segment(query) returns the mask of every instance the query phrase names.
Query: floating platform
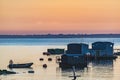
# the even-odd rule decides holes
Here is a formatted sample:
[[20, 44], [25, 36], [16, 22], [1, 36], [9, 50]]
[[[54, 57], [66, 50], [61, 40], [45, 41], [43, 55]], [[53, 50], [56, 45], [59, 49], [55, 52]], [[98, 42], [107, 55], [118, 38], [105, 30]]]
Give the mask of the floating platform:
[[64, 51], [66, 50], [62, 49], [57, 48], [53, 49], [47, 49], [47, 52], [51, 54], [64, 54]]
[[85, 59], [88, 60], [113, 60], [117, 58], [117, 56], [85, 56]]

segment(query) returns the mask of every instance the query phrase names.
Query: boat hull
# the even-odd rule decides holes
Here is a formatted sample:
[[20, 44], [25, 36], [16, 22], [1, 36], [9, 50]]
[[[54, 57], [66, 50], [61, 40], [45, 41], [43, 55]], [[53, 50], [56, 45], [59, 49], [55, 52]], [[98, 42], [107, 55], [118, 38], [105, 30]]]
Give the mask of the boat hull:
[[8, 67], [11, 68], [29, 68], [34, 64], [32, 63], [26, 63], [24, 64], [9, 64]]

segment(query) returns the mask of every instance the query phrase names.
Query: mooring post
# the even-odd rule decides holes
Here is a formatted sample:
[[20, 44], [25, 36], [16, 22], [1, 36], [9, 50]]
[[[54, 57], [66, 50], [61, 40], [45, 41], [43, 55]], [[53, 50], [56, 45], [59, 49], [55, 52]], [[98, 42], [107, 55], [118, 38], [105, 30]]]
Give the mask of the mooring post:
[[71, 80], [76, 80], [77, 77], [80, 77], [80, 75], [76, 75], [75, 70], [75, 66], [72, 66], [73, 74], [73, 76], [69, 76], [69, 77], [73, 77], [73, 79]]

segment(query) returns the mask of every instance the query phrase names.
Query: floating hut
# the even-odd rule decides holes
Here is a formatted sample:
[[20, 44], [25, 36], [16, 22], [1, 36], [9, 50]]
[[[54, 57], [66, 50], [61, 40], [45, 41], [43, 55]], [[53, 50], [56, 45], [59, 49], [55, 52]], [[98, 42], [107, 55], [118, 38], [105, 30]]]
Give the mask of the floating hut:
[[88, 44], [80, 43], [70, 43], [72, 44], [68, 44], [66, 53], [69, 54], [77, 54], [86, 55], [84, 54], [88, 53], [89, 49], [88, 48]]
[[67, 45], [67, 50], [65, 55], [64, 53], [61, 57], [61, 61], [59, 65], [61, 66], [59, 67], [72, 67], [73, 66], [81, 68], [82, 67], [86, 67], [87, 65], [87, 63], [86, 63], [84, 55], [87, 53], [88, 53], [89, 49], [88, 50], [88, 45], [87, 44], [79, 43], [81, 44], [77, 43], [72, 43]]
[[96, 42], [92, 43], [92, 49], [90, 49], [90, 52], [91, 56], [96, 58], [97, 59], [113, 59], [117, 57], [113, 55], [113, 50], [114, 52], [113, 46], [114, 48], [114, 43], [108, 42]]

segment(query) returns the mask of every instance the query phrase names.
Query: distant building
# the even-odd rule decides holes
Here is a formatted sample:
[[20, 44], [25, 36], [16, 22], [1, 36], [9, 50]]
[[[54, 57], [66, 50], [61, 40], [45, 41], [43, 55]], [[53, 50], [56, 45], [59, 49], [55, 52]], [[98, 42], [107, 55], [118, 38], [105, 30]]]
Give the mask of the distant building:
[[90, 51], [91, 55], [94, 56], [101, 56], [99, 57], [104, 56], [113, 56], [113, 51], [114, 43], [108, 42], [95, 42], [93, 43], [92, 44], [92, 49]]

